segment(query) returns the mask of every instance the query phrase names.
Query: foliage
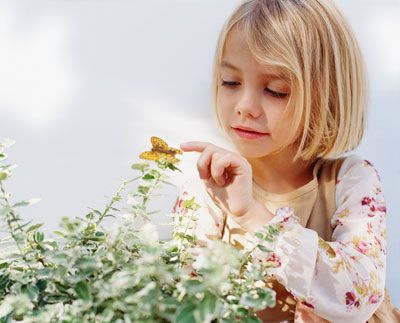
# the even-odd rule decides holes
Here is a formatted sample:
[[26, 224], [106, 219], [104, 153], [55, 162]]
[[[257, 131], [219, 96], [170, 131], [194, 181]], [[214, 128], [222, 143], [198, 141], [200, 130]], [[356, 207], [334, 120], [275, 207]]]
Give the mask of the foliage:
[[[6, 157], [5, 150], [14, 143], [10, 140], [5, 140], [0, 145], [0, 220], [3, 232], [7, 234], [0, 242], [0, 322], [22, 321], [27, 322], [238, 322], [260, 322], [254, 312], [275, 304], [275, 292], [265, 287], [263, 280], [266, 270], [265, 265], [251, 262], [251, 252], [243, 253], [220, 241], [210, 241], [210, 248], [199, 248], [196, 244], [196, 236], [191, 233], [199, 206], [193, 198], [183, 202], [184, 212], [178, 215], [171, 212], [173, 231], [173, 239], [169, 241], [160, 240], [155, 226], [151, 221], [152, 212], [148, 210], [148, 204], [162, 185], [169, 183], [167, 172], [176, 171], [177, 167], [161, 161], [154, 162], [154, 167], [147, 163], [137, 163], [132, 165], [133, 170], [140, 173], [138, 177], [123, 181], [117, 191], [102, 211], [92, 208], [84, 217], [63, 218], [59, 229], [50, 237], [42, 230], [42, 225], [24, 221], [17, 210], [39, 201], [35, 199], [13, 203], [10, 193], [6, 191], [4, 184], [11, 177], [16, 166], [5, 163]], [[106, 228], [102, 225], [106, 217], [115, 217], [114, 224]], [[119, 206], [125, 198], [128, 212], [123, 213]], [[136, 190], [126, 193], [128, 186], [137, 181]], [[144, 219], [145, 224], [138, 228], [136, 218]]]

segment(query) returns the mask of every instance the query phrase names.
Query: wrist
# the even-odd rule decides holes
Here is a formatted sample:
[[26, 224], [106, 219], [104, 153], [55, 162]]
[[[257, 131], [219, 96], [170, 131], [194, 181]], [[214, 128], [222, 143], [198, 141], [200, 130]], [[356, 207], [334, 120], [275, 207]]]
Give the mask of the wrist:
[[257, 201], [255, 201], [250, 209], [246, 213], [239, 217], [234, 220], [244, 229], [251, 234], [253, 234], [270, 221], [274, 216], [264, 205]]

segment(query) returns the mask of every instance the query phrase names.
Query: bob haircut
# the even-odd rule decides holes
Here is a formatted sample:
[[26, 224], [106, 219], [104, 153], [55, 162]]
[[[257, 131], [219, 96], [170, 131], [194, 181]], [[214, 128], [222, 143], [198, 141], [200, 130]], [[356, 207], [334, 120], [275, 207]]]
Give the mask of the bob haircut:
[[290, 125], [279, 125], [291, 128], [291, 132], [281, 149], [293, 143], [297, 144], [298, 148], [294, 159], [311, 160], [315, 158], [334, 158], [354, 149], [360, 144], [365, 130], [367, 113], [365, 67], [360, 48], [349, 24], [331, 0], [246, 0], [241, 3], [226, 21], [219, 36], [213, 64], [212, 97], [212, 107], [220, 128], [223, 128], [218, 114], [217, 97], [219, 88], [220, 66], [227, 37], [232, 28], [239, 28], [244, 34], [250, 50], [256, 59], [264, 66], [277, 69], [290, 86], [291, 91], [285, 111], [292, 116]]

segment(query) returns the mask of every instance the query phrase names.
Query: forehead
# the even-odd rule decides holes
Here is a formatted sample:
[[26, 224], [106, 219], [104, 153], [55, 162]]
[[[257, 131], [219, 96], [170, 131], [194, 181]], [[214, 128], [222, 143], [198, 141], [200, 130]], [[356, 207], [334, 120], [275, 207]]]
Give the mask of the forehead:
[[[262, 77], [264, 77], [272, 79], [282, 79], [283, 77], [281, 72], [278, 68], [271, 66], [266, 66], [265, 64], [259, 74]], [[240, 73], [242, 72], [241, 68], [238, 66], [236, 66], [230, 62], [226, 60], [222, 60], [220, 64], [220, 68], [223, 69], [233, 70]]]
[[224, 46], [221, 61], [219, 65], [220, 69], [232, 70], [240, 73], [244, 69], [249, 69], [253, 73], [257, 73], [262, 77], [277, 78], [281, 79], [285, 77], [282, 69], [277, 66], [257, 60], [250, 49], [244, 32], [234, 27], [227, 35]]

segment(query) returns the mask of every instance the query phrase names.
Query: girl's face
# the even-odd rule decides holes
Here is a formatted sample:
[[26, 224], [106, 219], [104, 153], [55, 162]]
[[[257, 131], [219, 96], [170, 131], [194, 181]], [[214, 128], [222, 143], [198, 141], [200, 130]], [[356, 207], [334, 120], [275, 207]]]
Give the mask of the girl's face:
[[[290, 120], [283, 113], [288, 101], [290, 93], [290, 88], [288, 84], [279, 78], [274, 70], [263, 66], [255, 60], [247, 45], [246, 40], [240, 30], [234, 28], [227, 37], [219, 74], [219, 87], [217, 99], [218, 114], [224, 129], [241, 155], [246, 158], [257, 158], [267, 156], [281, 147], [287, 135], [289, 128], [284, 126], [278, 132], [278, 125], [289, 125]], [[246, 128], [260, 133], [256, 134], [240, 131], [234, 128]]]

